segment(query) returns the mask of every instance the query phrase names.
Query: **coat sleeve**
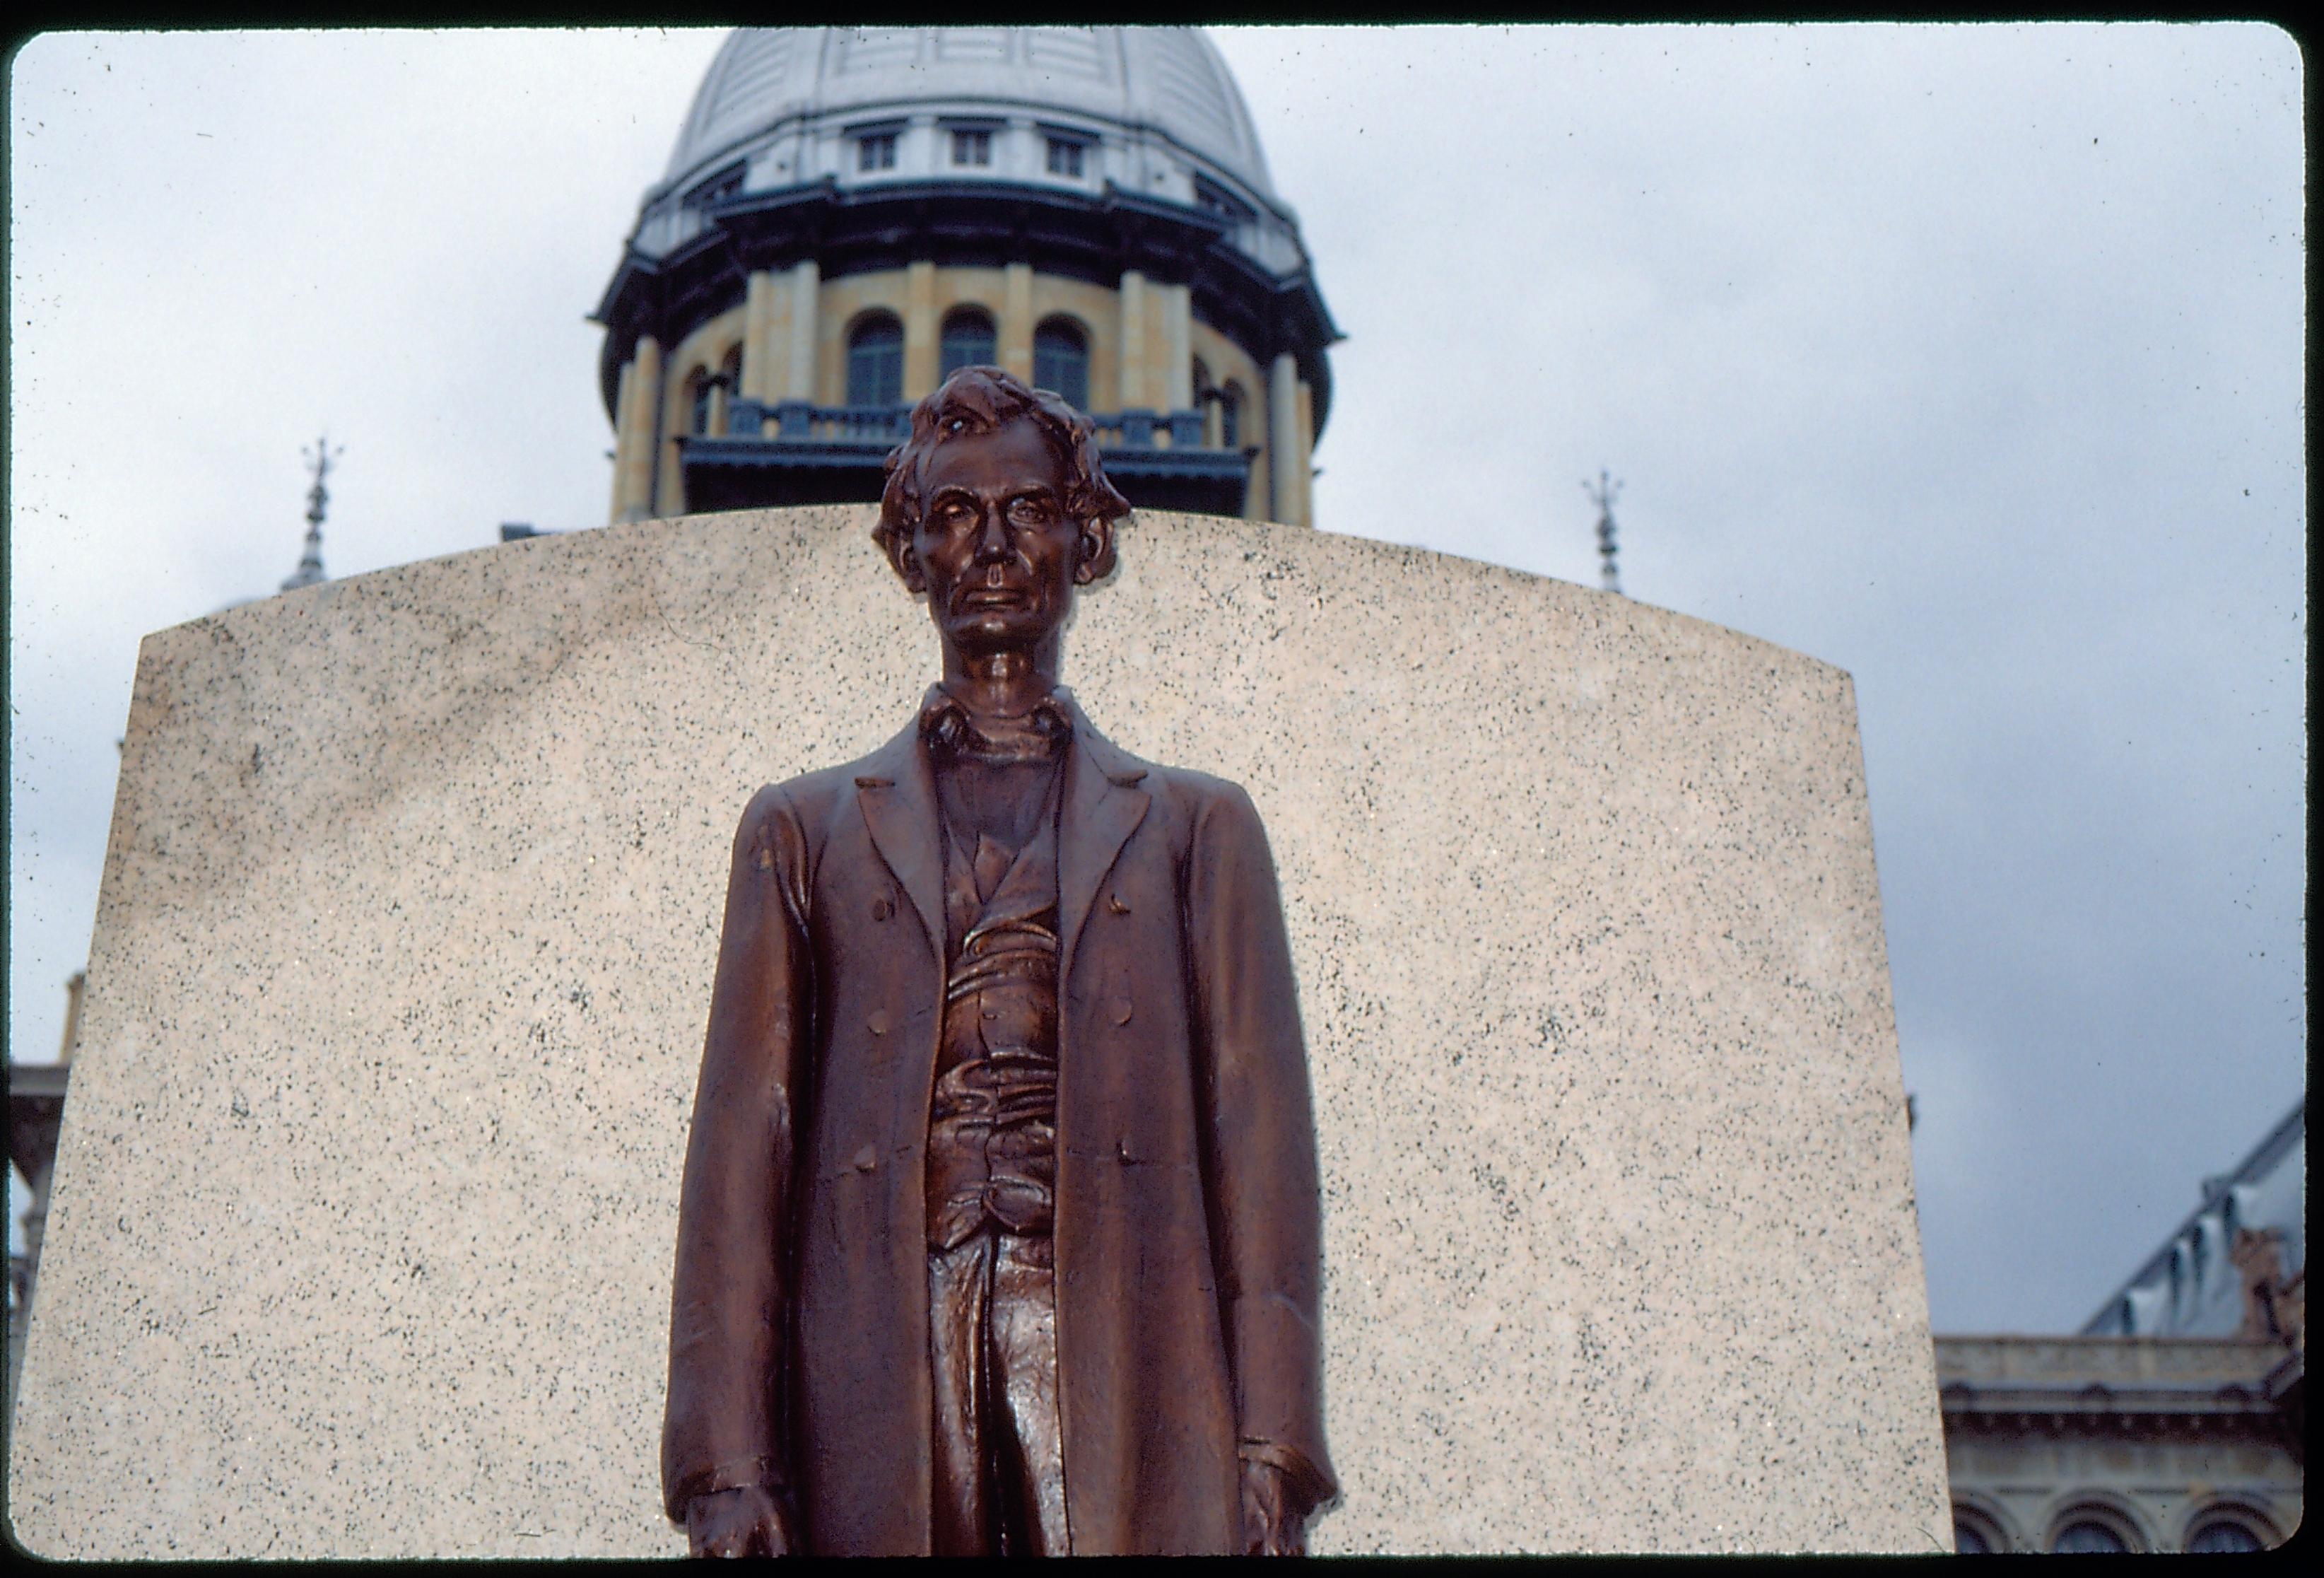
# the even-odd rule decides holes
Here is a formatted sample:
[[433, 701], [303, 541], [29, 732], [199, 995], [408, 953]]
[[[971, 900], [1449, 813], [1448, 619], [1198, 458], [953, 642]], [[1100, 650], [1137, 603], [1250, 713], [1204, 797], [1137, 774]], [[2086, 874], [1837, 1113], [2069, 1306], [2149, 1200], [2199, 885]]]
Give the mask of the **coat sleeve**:
[[736, 833], [716, 970], [684, 1173], [673, 1282], [669, 1385], [662, 1447], [662, 1481], [666, 1515], [681, 1525], [694, 1496], [743, 1485], [787, 1486], [791, 1481], [781, 1418], [795, 1110], [808, 1031], [809, 955], [805, 931], [807, 852], [796, 814], [779, 789], [770, 787], [755, 796]]
[[1277, 1464], [1309, 1509], [1337, 1493], [1323, 1432], [1320, 1339], [1320, 1186], [1307, 1069], [1288, 943], [1270, 851], [1257, 811], [1243, 790], [1229, 784], [1205, 800], [1190, 841], [1186, 919], [1204, 1101], [1206, 1201], [1222, 1308], [1234, 1379], [1240, 1454]]

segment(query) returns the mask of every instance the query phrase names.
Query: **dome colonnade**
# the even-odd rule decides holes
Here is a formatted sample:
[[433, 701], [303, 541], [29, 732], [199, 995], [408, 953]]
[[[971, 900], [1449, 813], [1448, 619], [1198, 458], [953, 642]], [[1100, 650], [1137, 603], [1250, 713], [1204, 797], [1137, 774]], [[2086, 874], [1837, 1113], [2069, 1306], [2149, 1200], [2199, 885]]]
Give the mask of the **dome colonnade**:
[[908, 408], [957, 365], [988, 361], [1073, 401], [1096, 419], [1109, 471], [1133, 503], [1311, 524], [1312, 448], [1330, 406], [1327, 346], [1340, 337], [1316, 289], [1293, 214], [1275, 197], [1246, 108], [1217, 51], [1195, 31], [1167, 28], [912, 28], [741, 29], [724, 44], [696, 96], [664, 180], [646, 193], [640, 219], [595, 317], [606, 328], [600, 385], [617, 433], [611, 515], [617, 521], [709, 509], [877, 498], [881, 457], [905, 433]]

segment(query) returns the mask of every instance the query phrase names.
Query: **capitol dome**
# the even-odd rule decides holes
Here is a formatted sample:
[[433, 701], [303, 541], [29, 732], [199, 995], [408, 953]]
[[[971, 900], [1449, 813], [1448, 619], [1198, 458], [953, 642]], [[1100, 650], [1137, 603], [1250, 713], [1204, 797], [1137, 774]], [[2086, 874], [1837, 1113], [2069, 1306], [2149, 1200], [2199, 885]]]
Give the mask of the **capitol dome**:
[[1213, 46], [1197, 32], [1157, 28], [1043, 26], [765, 29], [739, 30], [724, 44], [701, 86], [673, 153], [665, 180], [677, 186], [783, 124], [830, 115], [876, 114], [910, 105], [952, 102], [1073, 115], [1128, 134], [1148, 131], [1254, 192], [1272, 195], [1262, 156], [1240, 94]]
[[878, 457], [910, 406], [955, 365], [991, 361], [1062, 394], [1097, 420], [1110, 471], [1135, 503], [1307, 521], [1309, 448], [1330, 405], [1326, 346], [1339, 337], [1316, 291], [1295, 215], [1276, 192], [1241, 93], [1211, 41], [1185, 27], [743, 28], [721, 46], [683, 119], [664, 177], [650, 189], [597, 318], [608, 329], [601, 374], [616, 434], [615, 518], [706, 508], [877, 496]]

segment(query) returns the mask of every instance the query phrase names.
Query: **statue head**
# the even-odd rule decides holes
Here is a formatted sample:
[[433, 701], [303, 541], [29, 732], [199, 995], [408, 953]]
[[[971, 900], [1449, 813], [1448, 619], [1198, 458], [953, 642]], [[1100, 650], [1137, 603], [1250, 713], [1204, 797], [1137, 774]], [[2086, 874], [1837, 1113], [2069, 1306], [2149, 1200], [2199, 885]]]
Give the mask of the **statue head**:
[[1100, 580], [1115, 564], [1114, 522], [1130, 506], [1102, 473], [1090, 421], [1051, 392], [1033, 390], [998, 367], [973, 366], [960, 369], [913, 409], [910, 437], [889, 456], [876, 540], [909, 591], [929, 595], [930, 614], [948, 648], [964, 656], [1011, 649], [1044, 650], [1052, 657], [1076, 586]]

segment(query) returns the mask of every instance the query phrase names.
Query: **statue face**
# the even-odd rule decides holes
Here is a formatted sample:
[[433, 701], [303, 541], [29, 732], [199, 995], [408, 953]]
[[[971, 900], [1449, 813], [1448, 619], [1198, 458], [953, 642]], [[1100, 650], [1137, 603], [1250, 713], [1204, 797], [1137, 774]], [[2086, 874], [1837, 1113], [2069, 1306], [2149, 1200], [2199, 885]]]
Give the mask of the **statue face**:
[[1065, 484], [1063, 464], [1033, 422], [1020, 419], [991, 432], [951, 438], [936, 448], [922, 475], [923, 517], [908, 544], [899, 544], [895, 566], [909, 588], [927, 593], [930, 613], [947, 645], [964, 655], [1038, 648], [1060, 629], [1070, 609], [1074, 585], [1084, 580], [1084, 535], [1109, 530], [1104, 522], [1082, 523], [1067, 517], [1062, 505]]

